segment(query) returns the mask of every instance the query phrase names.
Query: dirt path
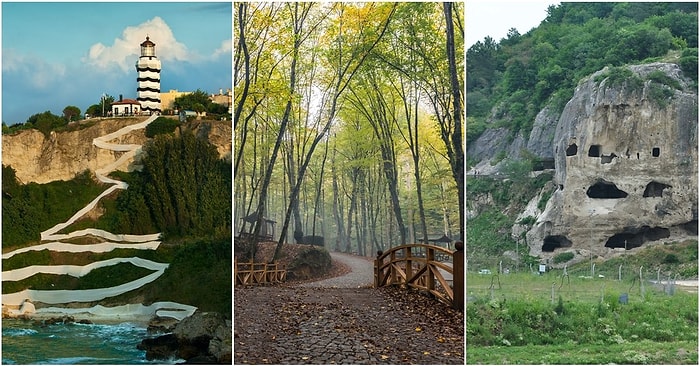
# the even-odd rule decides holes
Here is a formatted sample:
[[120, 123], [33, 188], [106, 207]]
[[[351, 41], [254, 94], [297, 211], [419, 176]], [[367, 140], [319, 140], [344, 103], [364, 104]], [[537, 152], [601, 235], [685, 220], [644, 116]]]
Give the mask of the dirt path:
[[298, 285], [236, 288], [234, 292], [234, 364], [464, 364], [464, 318], [462, 314], [417, 293], [395, 288], [371, 288], [373, 280], [373, 265], [371, 259], [332, 252], [332, 258], [351, 268], [351, 272], [338, 277]]
[[339, 261], [350, 268], [350, 272], [344, 275], [337, 277], [314, 282], [310, 282], [298, 285], [302, 287], [345, 288], [352, 288], [369, 287], [373, 285], [374, 271], [373, 262], [370, 258], [356, 256], [337, 252], [330, 252], [332, 259]]

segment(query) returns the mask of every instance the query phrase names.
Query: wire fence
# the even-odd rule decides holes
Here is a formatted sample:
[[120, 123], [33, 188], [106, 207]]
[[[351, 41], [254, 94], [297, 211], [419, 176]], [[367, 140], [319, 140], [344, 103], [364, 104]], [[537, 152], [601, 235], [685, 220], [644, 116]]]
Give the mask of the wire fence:
[[679, 281], [676, 274], [662, 272], [661, 269], [650, 269], [621, 265], [614, 269], [609, 268], [595, 269], [595, 263], [589, 268], [580, 268], [571, 270], [566, 267], [558, 269], [531, 267], [529, 272], [511, 272], [506, 269], [500, 269], [495, 273], [485, 270], [467, 273], [467, 302], [478, 299], [495, 300], [524, 299], [557, 302], [560, 296], [564, 301], [605, 302], [615, 301], [620, 303], [641, 302], [645, 301], [651, 296], [674, 296], [678, 291], [697, 292], [697, 281]]

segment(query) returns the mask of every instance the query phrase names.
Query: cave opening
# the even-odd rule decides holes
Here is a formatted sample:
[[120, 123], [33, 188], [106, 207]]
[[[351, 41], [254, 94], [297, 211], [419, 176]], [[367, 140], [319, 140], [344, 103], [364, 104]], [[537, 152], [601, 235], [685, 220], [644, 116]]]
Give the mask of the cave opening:
[[617, 155], [613, 153], [609, 154], [611, 155], [601, 155], [601, 163], [603, 164], [607, 164], [612, 162], [615, 157], [616, 159]]
[[600, 157], [602, 154], [602, 146], [600, 145], [591, 145], [588, 152], [588, 156], [591, 157]]
[[681, 225], [682, 228], [687, 232], [694, 235], [698, 235], [698, 220], [691, 220]]
[[573, 156], [577, 154], [578, 147], [577, 146], [575, 143], [573, 143], [567, 147], [566, 152], [566, 156]]
[[566, 236], [560, 235], [550, 235], [543, 238], [542, 252], [553, 252], [555, 249], [565, 247], [571, 247], [572, 243]]
[[587, 196], [591, 198], [600, 199], [618, 199], [627, 197], [629, 195], [624, 191], [619, 189], [614, 183], [602, 179], [598, 179], [596, 183], [589, 187], [586, 192]]
[[652, 152], [652, 156], [655, 157], [659, 157], [660, 155], [660, 148], [658, 147], [653, 147]]
[[662, 197], [663, 195], [663, 190], [667, 188], [671, 188], [672, 186], [665, 184], [653, 181], [649, 183], [648, 183], [643, 194], [643, 197]]
[[628, 250], [642, 246], [645, 242], [657, 240], [670, 237], [670, 230], [662, 227], [650, 227], [645, 225], [639, 228], [628, 228], [624, 231], [611, 236], [606, 242], [605, 247], [612, 248], [624, 248]]

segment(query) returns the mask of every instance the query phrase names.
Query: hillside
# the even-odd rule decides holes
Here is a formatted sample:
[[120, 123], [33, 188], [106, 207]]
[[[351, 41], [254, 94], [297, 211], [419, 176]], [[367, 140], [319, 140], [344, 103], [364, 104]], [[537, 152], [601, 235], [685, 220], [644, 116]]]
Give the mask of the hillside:
[[[67, 130], [31, 139], [35, 131], [26, 130], [4, 138], [3, 150], [11, 157], [20, 156], [12, 148], [25, 149], [25, 161], [33, 161], [42, 167], [33, 170], [21, 160], [3, 159], [3, 313], [15, 310], [54, 307], [61, 309], [129, 305], [109, 310], [118, 313], [150, 314], [169, 313], [178, 318], [195, 308], [230, 314], [231, 250], [231, 124], [214, 121], [193, 121], [172, 132], [146, 138], [143, 130], [156, 119], [111, 119], [70, 126]], [[76, 167], [89, 167], [77, 176], [62, 180]], [[37, 150], [43, 150], [42, 154], [31, 156]], [[32, 306], [24, 306], [28, 299]]]
[[470, 263], [492, 265], [502, 260], [510, 265], [521, 264], [553, 263], [554, 258], [566, 252], [569, 264], [591, 257], [606, 259], [627, 251], [634, 253], [651, 245], [697, 240], [697, 158], [697, 4], [651, 3], [564, 3], [549, 8], [547, 18], [536, 28], [524, 35], [513, 32], [498, 43], [488, 38], [469, 48], [467, 74], [467, 147], [470, 170], [467, 174], [467, 238]]
[[[45, 183], [58, 180], [69, 180], [86, 170], [93, 171], [112, 162], [120, 153], [97, 148], [92, 143], [93, 139], [107, 134], [126, 126], [146, 120], [146, 117], [125, 117], [123, 118], [95, 118], [72, 123], [60, 132], [53, 132], [46, 136], [37, 129], [22, 130], [13, 134], [4, 134], [2, 146], [2, 163], [15, 169], [17, 177], [22, 183]], [[230, 123], [203, 120], [189, 122], [189, 128], [207, 138], [219, 151], [220, 156], [230, 158], [232, 149], [232, 127]], [[142, 131], [134, 131], [119, 138], [118, 144], [142, 144], [148, 140]], [[118, 170], [129, 171], [136, 167], [131, 164], [122, 167]]]

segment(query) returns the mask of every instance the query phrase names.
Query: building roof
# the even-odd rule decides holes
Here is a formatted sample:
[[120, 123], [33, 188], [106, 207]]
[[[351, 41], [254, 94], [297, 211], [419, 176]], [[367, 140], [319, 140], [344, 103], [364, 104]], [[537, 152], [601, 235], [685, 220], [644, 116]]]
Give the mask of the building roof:
[[156, 44], [151, 41], [150, 41], [148, 36], [147, 36], [145, 41], [142, 43], [141, 44], [142, 47], [154, 47], [155, 45]]
[[140, 102], [136, 100], [132, 99], [124, 99], [120, 101], [113, 102], [112, 105], [130, 105], [136, 104], [140, 105]]

